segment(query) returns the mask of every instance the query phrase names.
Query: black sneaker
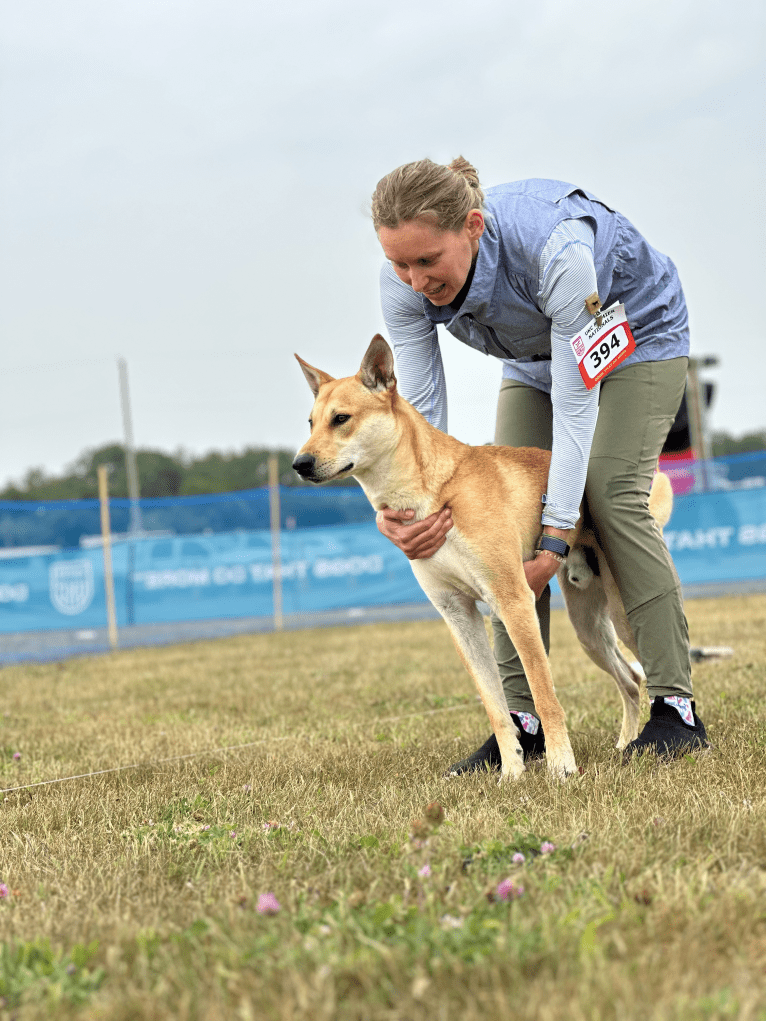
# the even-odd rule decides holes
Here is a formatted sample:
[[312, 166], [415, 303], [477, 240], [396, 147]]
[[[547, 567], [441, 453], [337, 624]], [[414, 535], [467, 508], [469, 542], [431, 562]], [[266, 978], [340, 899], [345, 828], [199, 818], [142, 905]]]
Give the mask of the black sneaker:
[[[467, 773], [501, 769], [501, 755], [496, 737], [493, 733], [488, 740], [470, 756], [452, 765], [447, 771], [446, 776], [455, 776]], [[516, 713], [510, 713], [519, 734], [519, 741], [522, 748], [524, 761], [540, 758], [545, 755], [545, 740], [542, 726], [538, 727], [538, 732], [533, 735], [525, 731]]]
[[626, 746], [623, 754], [625, 759], [629, 759], [633, 753], [650, 752], [668, 758], [678, 757], [690, 751], [710, 748], [703, 723], [696, 714], [694, 701], [691, 702], [694, 722], [694, 727], [685, 723], [676, 708], [666, 703], [662, 697], [656, 697], [651, 704], [650, 718], [637, 738]]

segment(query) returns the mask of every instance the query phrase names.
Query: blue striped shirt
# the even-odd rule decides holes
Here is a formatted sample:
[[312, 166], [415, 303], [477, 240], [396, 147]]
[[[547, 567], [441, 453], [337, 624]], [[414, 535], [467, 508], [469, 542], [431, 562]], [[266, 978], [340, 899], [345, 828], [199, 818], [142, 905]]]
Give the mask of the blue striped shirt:
[[[573, 527], [578, 518], [598, 409], [599, 385], [589, 391], [585, 387], [569, 342], [592, 317], [585, 309], [584, 300], [598, 289], [593, 254], [595, 233], [583, 219], [569, 219], [557, 224], [541, 252], [539, 263], [539, 308], [551, 323], [551, 359], [531, 361], [503, 360], [503, 377], [522, 381], [551, 395], [553, 410], [553, 451], [542, 523], [565, 529]], [[436, 327], [423, 313], [423, 298], [398, 278], [388, 262], [381, 272], [381, 297], [384, 320], [395, 351], [399, 391], [436, 427], [447, 432], [447, 399], [445, 378]]]

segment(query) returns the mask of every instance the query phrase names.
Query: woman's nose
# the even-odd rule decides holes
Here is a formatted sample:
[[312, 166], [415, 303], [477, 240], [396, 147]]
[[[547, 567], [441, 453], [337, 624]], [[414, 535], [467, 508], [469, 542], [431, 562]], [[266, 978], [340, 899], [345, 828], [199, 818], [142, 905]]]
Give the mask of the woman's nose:
[[423, 270], [416, 268], [410, 269], [410, 283], [413, 289], [417, 292], [422, 292], [425, 288], [427, 281], [427, 275]]

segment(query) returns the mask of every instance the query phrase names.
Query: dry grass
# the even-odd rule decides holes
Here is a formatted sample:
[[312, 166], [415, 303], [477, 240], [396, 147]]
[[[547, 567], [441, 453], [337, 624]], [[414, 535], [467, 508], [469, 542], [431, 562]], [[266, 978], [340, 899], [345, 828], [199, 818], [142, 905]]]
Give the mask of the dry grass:
[[[583, 774], [561, 786], [536, 767], [517, 784], [499, 787], [491, 776], [444, 780], [441, 771], [487, 736], [487, 724], [441, 623], [386, 625], [231, 639], [54, 664], [7, 668], [0, 674], [0, 782], [5, 787], [146, 760], [150, 766], [4, 795], [0, 875], [10, 894], [0, 902], [5, 1017], [95, 1019], [215, 1019], [471, 1021], [510, 1017], [545, 1021], [766, 1019], [766, 596], [688, 603], [693, 643], [734, 646], [735, 659], [695, 667], [697, 704], [717, 751], [664, 766], [648, 759], [624, 767], [612, 747], [619, 726], [620, 704], [612, 685], [579, 651], [563, 614], [554, 614], [552, 663]], [[412, 841], [411, 824], [433, 800], [444, 806], [447, 821]], [[524, 885], [524, 896], [507, 904], [490, 899], [500, 879]], [[256, 912], [258, 895], [273, 890], [283, 907], [274, 917]], [[173, 762], [160, 759], [250, 742], [252, 747]], [[543, 839], [557, 845], [551, 855], [536, 854]], [[510, 860], [516, 850], [526, 853], [524, 865]]]

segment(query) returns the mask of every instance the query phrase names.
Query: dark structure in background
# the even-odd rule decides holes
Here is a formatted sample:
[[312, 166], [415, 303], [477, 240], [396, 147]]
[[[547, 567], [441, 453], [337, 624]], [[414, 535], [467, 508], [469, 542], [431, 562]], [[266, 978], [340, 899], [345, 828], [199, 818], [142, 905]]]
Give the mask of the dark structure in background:
[[[662, 450], [662, 454], [679, 455], [686, 454], [691, 460], [693, 447], [689, 417], [689, 408], [687, 398], [687, 393], [685, 393], [678, 412]], [[711, 382], [704, 382], [701, 386], [701, 396], [704, 409], [710, 409], [715, 391], [715, 384]]]

